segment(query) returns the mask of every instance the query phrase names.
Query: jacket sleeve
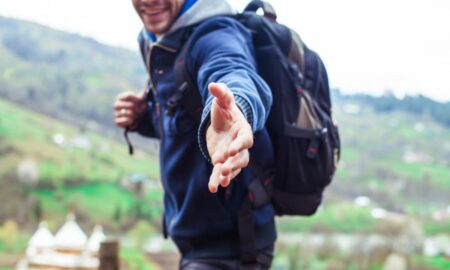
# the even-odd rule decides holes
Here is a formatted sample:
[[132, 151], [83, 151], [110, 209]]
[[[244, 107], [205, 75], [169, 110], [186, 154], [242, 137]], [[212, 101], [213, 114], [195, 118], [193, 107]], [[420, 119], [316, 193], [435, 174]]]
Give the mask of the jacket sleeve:
[[207, 85], [211, 82], [218, 82], [225, 83], [233, 93], [237, 104], [252, 127], [253, 133], [264, 127], [272, 102], [272, 97], [270, 89], [263, 79], [257, 74], [251, 33], [235, 19], [224, 17], [217, 17], [202, 24], [195, 30], [192, 37], [188, 65], [188, 67], [196, 77], [204, 108], [198, 135], [199, 145], [204, 156], [209, 160], [205, 137], [206, 133], [206, 129], [209, 125], [210, 111], [213, 98], [209, 93]]

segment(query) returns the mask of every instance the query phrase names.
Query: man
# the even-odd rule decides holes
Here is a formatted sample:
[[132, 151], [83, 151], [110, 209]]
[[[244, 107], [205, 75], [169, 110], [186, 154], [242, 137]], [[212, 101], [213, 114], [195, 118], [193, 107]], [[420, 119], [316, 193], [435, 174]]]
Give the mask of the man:
[[[165, 192], [164, 199], [164, 221], [165, 235], [170, 236], [182, 254], [180, 269], [270, 269], [276, 236], [273, 206], [268, 204], [251, 211], [255, 226], [255, 247], [257, 251], [256, 262], [242, 264], [242, 240], [246, 233], [239, 234], [238, 218], [241, 207], [246, 199], [247, 187], [256, 175], [247, 167], [250, 158], [265, 169], [273, 164], [273, 151], [269, 136], [264, 126], [272, 101], [271, 93], [266, 83], [257, 75], [253, 50], [251, 33], [236, 20], [225, 16], [235, 13], [225, 0], [131, 0], [144, 25], [139, 41], [145, 52], [146, 65], [149, 72], [149, 92], [138, 93], [126, 92], [119, 95], [114, 104], [116, 125], [136, 131], [145, 136], [160, 138], [160, 154], [161, 178]], [[176, 53], [182, 46], [176, 42], [179, 32], [191, 25], [197, 25], [189, 34], [189, 50], [185, 59], [188, 72], [195, 78], [203, 104], [201, 123], [197, 123], [182, 106], [178, 106], [170, 113], [168, 101], [177, 89], [174, 73], [174, 68]], [[149, 102], [146, 96], [153, 96]]]

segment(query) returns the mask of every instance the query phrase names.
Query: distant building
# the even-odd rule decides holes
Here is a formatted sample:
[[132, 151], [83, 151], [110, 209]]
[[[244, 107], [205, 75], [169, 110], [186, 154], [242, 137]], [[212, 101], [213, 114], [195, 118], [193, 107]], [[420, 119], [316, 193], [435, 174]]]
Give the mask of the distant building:
[[45, 222], [41, 222], [38, 229], [30, 239], [25, 256], [18, 264], [16, 270], [43, 269], [60, 269], [68, 270], [72, 269], [85, 270], [91, 270], [98, 269], [99, 265], [98, 253], [101, 242], [106, 239], [101, 226], [96, 226], [91, 236], [88, 238], [76, 222], [74, 215], [69, 214], [65, 223], [53, 237]]
[[359, 115], [361, 111], [361, 110], [360, 106], [358, 104], [354, 104], [348, 103], [350, 104], [346, 104], [343, 106], [343, 110], [346, 114]]
[[120, 184], [121, 186], [131, 192], [133, 192], [137, 194], [145, 194], [149, 189], [158, 188], [158, 181], [149, 179], [149, 178], [141, 174], [131, 174], [121, 179]]
[[447, 208], [438, 210], [437, 209], [434, 213], [433, 211], [433, 216], [432, 214], [434, 220], [441, 221], [450, 220], [450, 204]]

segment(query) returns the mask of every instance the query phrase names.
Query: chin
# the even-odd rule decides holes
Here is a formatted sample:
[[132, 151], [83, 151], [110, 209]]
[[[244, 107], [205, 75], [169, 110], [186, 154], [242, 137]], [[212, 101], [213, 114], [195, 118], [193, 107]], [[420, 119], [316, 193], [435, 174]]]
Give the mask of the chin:
[[153, 24], [149, 26], [147, 25], [145, 26], [146, 30], [154, 34], [162, 34], [167, 30], [167, 26], [163, 24], [159, 25], [155, 25]]

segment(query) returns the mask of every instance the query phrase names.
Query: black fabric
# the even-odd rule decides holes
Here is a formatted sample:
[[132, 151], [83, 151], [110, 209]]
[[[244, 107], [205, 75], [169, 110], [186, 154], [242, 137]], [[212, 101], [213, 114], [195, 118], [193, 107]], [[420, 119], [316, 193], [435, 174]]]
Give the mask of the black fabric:
[[[182, 49], [177, 58], [175, 62], [174, 76], [178, 86], [178, 90], [175, 95], [178, 95], [182, 97], [180, 100], [177, 100], [170, 105], [174, 107], [180, 105], [187, 109], [188, 112], [194, 120], [198, 123], [200, 123], [203, 106], [201, 100], [201, 96], [192, 77], [188, 73], [188, 71], [185, 60], [189, 49], [189, 45], [187, 43]], [[176, 98], [174, 95], [174, 101]]]
[[[234, 258], [240, 260], [239, 231], [233, 231], [229, 233], [217, 235], [210, 235], [200, 238], [190, 238], [172, 237], [172, 239], [176, 244], [184, 258], [193, 260], [197, 260], [209, 258], [223, 259]], [[275, 223], [273, 219], [272, 221], [262, 225], [254, 227], [254, 233], [256, 242], [256, 246], [258, 250], [272, 246], [276, 238]]]
[[252, 213], [252, 209], [251, 202], [247, 199], [243, 203], [239, 212], [238, 220], [239, 236], [239, 243], [241, 259], [241, 262], [248, 265], [256, 263], [256, 257], [257, 253], [255, 243], [256, 245], [255, 227], [253, 218]]
[[244, 12], [253, 12], [253, 13], [259, 10], [260, 9], [262, 9], [264, 13], [264, 16], [273, 20], [275, 20], [277, 19], [277, 15], [274, 8], [268, 2], [257, 0], [253, 0], [248, 4], [244, 10]]
[[230, 259], [226, 258], [222, 259], [217, 258], [213, 259], [190, 259], [182, 258], [180, 261], [180, 269], [183, 270], [268, 270], [272, 266], [274, 247], [272, 246], [257, 252], [256, 257], [256, 263], [252, 265], [243, 265], [239, 259]]

